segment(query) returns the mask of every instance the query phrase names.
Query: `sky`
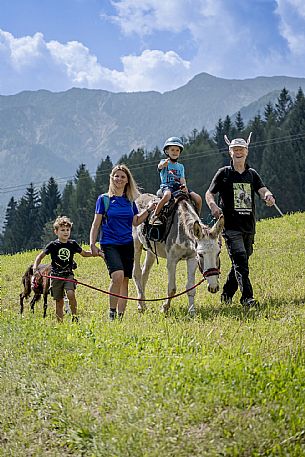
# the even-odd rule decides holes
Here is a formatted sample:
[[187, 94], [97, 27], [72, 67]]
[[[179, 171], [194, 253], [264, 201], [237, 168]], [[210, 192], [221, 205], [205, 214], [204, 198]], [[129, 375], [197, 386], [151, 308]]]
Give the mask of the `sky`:
[[0, 95], [15, 94], [24, 90], [46, 89], [55, 92], [64, 91], [74, 87], [108, 90], [114, 92], [154, 91], [163, 92], [172, 90], [185, 84], [197, 74], [202, 72], [228, 79], [241, 79], [279, 75], [305, 77], [305, 0], [0, 0]]

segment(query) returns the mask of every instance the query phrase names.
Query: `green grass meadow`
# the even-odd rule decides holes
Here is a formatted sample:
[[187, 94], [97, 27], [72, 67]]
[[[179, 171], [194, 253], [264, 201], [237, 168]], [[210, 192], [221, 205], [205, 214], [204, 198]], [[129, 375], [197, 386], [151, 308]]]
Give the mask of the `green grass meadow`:
[[[220, 305], [220, 294], [209, 294], [205, 282], [197, 289], [196, 300], [198, 313], [195, 318], [188, 318], [186, 295], [174, 299], [168, 318], [159, 313], [160, 302], [153, 302], [144, 316], [137, 313], [136, 302], [129, 301], [126, 314], [122, 322], [108, 322], [108, 296], [79, 285], [77, 289], [80, 323], [72, 325], [70, 316], [66, 314], [63, 325], [56, 322], [54, 304], [50, 297], [47, 319], [42, 319], [42, 301], [32, 315], [26, 302], [24, 317], [19, 315], [19, 297], [22, 275], [39, 251], [1, 257], [0, 360], [0, 456], [103, 456], [112, 457], [271, 456], [305, 456], [305, 213], [296, 213], [284, 217], [258, 222], [255, 248], [250, 264], [253, 287], [261, 306], [257, 309], [246, 310], [239, 303], [239, 293], [231, 306]], [[76, 279], [103, 289], [108, 289], [109, 277], [102, 259], [77, 257]], [[155, 298], [166, 295], [167, 280], [165, 262], [161, 259], [159, 266], [155, 265], [149, 282], [148, 297]], [[185, 263], [180, 262], [178, 274], [178, 293], [185, 288], [186, 278]], [[230, 264], [223, 245], [221, 285], [225, 279]], [[135, 296], [135, 288], [131, 282], [130, 296]]]

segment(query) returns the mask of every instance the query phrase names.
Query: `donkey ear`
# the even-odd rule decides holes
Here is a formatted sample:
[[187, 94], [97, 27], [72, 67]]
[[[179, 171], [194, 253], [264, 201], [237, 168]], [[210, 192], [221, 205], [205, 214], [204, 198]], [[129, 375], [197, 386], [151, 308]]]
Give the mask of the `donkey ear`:
[[222, 213], [219, 218], [213, 226], [210, 231], [210, 234], [212, 238], [216, 238], [222, 231], [224, 227], [224, 217]]
[[199, 222], [195, 220], [193, 228], [194, 232], [194, 236], [199, 240], [201, 240], [203, 238], [202, 229]]

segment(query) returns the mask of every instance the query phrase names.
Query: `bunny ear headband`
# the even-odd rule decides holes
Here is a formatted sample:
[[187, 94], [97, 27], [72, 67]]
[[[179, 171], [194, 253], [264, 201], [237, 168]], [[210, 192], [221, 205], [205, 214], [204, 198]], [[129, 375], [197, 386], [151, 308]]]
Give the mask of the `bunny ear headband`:
[[248, 137], [247, 141], [241, 138], [232, 139], [234, 140], [230, 141], [227, 136], [228, 135], [224, 135], [224, 139], [227, 145], [231, 148], [235, 146], [245, 147], [247, 148], [250, 143], [252, 134], [252, 132], [250, 132]]

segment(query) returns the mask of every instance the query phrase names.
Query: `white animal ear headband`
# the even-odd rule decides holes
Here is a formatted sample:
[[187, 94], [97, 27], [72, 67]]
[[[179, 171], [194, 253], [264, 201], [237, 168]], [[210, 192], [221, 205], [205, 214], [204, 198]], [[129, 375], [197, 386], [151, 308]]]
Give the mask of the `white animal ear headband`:
[[229, 147], [238, 146], [246, 147], [250, 144], [252, 133], [253, 132], [250, 132], [248, 138], [246, 142], [245, 140], [240, 138], [234, 139], [231, 142], [228, 138], [227, 135], [224, 135], [224, 139], [226, 143]]

